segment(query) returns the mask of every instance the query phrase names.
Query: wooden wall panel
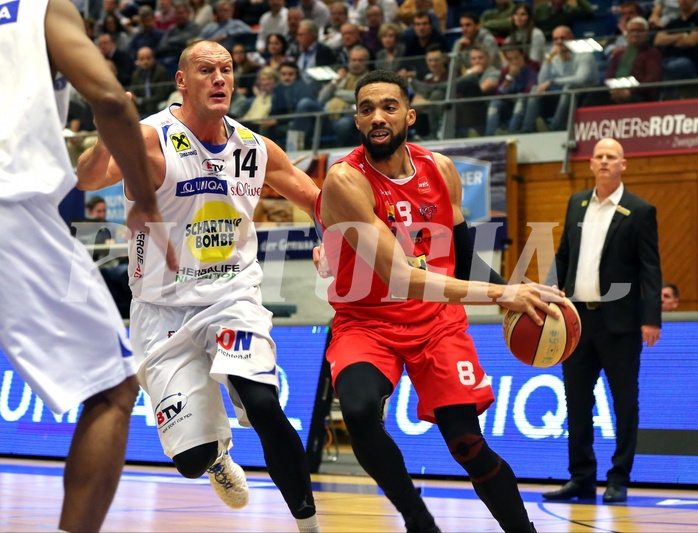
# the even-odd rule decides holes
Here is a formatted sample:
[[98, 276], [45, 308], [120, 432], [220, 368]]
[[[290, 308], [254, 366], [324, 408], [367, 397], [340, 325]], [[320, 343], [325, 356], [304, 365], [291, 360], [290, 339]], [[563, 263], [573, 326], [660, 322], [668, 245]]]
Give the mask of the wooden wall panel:
[[[630, 158], [623, 180], [627, 188], [657, 206], [661, 258], [664, 279], [677, 283], [681, 292], [680, 311], [698, 310], [698, 154]], [[516, 217], [510, 221], [510, 237], [512, 241], [505, 275], [519, 279], [523, 276], [534, 281], [540, 281], [548, 270], [559, 241], [569, 196], [574, 192], [593, 187], [594, 181], [587, 161], [574, 161], [570, 166], [570, 174], [561, 174], [561, 162], [519, 165], [517, 171], [518, 179], [510, 179], [509, 188], [516, 191], [511, 196], [516, 205], [513, 211]]]

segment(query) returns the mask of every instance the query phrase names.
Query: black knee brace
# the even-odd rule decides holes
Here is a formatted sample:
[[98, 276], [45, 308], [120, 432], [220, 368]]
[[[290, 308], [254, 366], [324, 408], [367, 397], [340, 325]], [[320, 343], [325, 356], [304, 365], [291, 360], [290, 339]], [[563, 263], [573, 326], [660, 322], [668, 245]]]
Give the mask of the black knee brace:
[[447, 444], [450, 452], [456, 461], [463, 466], [468, 473], [473, 483], [483, 482], [497, 474], [501, 466], [501, 458], [491, 450], [482, 436], [478, 434], [465, 434], [450, 440]]

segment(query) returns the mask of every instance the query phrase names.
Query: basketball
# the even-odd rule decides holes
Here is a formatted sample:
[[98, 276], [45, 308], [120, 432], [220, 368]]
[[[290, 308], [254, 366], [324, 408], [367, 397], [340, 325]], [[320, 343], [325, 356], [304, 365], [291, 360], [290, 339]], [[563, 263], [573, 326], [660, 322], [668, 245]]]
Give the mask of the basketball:
[[562, 362], [569, 357], [578, 344], [581, 334], [581, 321], [576, 309], [570, 300], [565, 299], [564, 303], [550, 303], [550, 306], [558, 310], [560, 317], [556, 319], [539, 309], [535, 311], [543, 321], [543, 325], [539, 326], [524, 312], [507, 311], [504, 317], [503, 324], [504, 338], [508, 348], [517, 359], [528, 365], [540, 368], [546, 368]]

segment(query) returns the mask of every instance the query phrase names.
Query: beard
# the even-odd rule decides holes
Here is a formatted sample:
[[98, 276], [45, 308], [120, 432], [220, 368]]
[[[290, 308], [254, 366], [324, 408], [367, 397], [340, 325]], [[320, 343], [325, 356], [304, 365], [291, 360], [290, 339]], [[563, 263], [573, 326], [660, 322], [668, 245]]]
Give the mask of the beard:
[[362, 132], [360, 132], [360, 136], [361, 142], [371, 157], [376, 161], [384, 161], [389, 159], [395, 153], [398, 148], [407, 138], [407, 127], [392, 135], [390, 141], [386, 144], [375, 145], [371, 141], [369, 137]]

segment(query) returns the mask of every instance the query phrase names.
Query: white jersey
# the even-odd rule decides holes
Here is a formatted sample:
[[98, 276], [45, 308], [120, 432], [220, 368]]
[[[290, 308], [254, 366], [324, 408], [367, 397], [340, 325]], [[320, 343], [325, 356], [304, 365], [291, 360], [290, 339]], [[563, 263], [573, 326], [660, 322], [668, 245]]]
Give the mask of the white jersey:
[[3, 101], [0, 132], [0, 201], [20, 201], [44, 194], [57, 204], [74, 186], [76, 181], [62, 133], [67, 116], [67, 99], [69, 95], [69, 87], [64, 77], [59, 75], [53, 81], [46, 51], [44, 20], [48, 0], [0, 0], [0, 52], [1, 91]]
[[[193, 133], [173, 115], [170, 108], [144, 119], [142, 123], [154, 128], [158, 134], [166, 165], [164, 182], [157, 191], [158, 206], [163, 219], [170, 229], [169, 235], [179, 259], [179, 272], [168, 271], [159, 251], [148, 251], [148, 236], [141, 231], [129, 243], [129, 271], [134, 300], [167, 306], [194, 305], [208, 305], [224, 297], [230, 298], [235, 292], [261, 284], [263, 271], [257, 261], [257, 238], [252, 217], [264, 183], [268, 155], [263, 138], [225, 116], [225, 122], [229, 135], [227, 143], [220, 146], [212, 146], [199, 141]], [[127, 213], [134, 204], [126, 200]]]

